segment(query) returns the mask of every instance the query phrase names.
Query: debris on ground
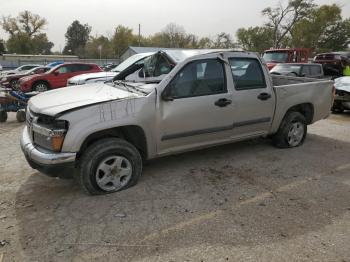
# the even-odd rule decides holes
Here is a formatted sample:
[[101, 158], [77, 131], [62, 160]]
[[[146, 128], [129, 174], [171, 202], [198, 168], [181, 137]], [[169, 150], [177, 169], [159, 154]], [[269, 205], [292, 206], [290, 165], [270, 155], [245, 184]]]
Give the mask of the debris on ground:
[[114, 217], [123, 218], [127, 217], [126, 216], [126, 214], [122, 213], [118, 213], [120, 214], [115, 214]]

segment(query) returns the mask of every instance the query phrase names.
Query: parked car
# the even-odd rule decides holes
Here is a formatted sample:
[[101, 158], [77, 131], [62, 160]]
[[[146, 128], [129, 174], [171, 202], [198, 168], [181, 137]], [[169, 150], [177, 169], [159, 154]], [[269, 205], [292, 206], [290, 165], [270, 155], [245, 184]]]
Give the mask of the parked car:
[[3, 69], [2, 65], [0, 63], [0, 71], [4, 70]]
[[136, 54], [130, 57], [124, 61], [115, 68], [108, 72], [103, 72], [93, 73], [83, 74], [70, 78], [67, 83], [68, 86], [73, 85], [79, 85], [88, 83], [99, 82], [111, 81], [112, 79], [122, 71], [134, 65], [135, 64], [142, 64], [145, 58], [150, 56], [155, 53], [142, 53], [140, 54]]
[[340, 77], [335, 79], [334, 86], [335, 86], [336, 92], [334, 103], [332, 109], [332, 111], [336, 113], [340, 113], [344, 111], [345, 110], [350, 110], [350, 76], [346, 76], [344, 77]]
[[39, 67], [42, 65], [29, 64], [27, 65], [23, 65], [19, 67], [15, 68], [17, 69], [2, 71], [0, 74], [0, 76], [5, 76], [15, 74], [22, 73], [26, 71], [30, 70], [37, 67]]
[[18, 82], [20, 86], [20, 90], [23, 92], [27, 92], [36, 91], [41, 92], [62, 87], [65, 87], [68, 79], [74, 76], [85, 73], [99, 72], [103, 71], [95, 64], [79, 63], [67, 63], [56, 66], [47, 72], [43, 74], [28, 76], [21, 78]]
[[313, 62], [321, 64], [323, 66], [324, 74], [326, 75], [340, 77], [338, 76], [342, 76], [344, 67], [346, 64], [350, 65], [350, 52], [332, 52], [328, 53], [324, 53], [318, 54], [314, 57]]
[[278, 64], [270, 70], [270, 74], [280, 75], [293, 76], [300, 77], [319, 78], [323, 78], [324, 76], [322, 65], [314, 63], [299, 63], [301, 64], [295, 63], [286, 63], [284, 64]]
[[112, 63], [107, 63], [109, 64], [105, 64], [102, 66], [101, 67], [102, 70], [107, 72], [112, 70], [113, 69], [119, 65]]
[[5, 76], [0, 79], [0, 86], [2, 86], [6, 88], [18, 89], [17, 83], [20, 78], [30, 75], [38, 74], [42, 74], [46, 72], [52, 68], [41, 66], [40, 67], [36, 67], [30, 70], [26, 71], [22, 71], [22, 73], [13, 74]]
[[64, 61], [55, 61], [53, 62], [52, 62], [46, 65], [48, 67], [52, 68], [58, 65], [60, 65], [64, 63]]
[[309, 51], [309, 49], [305, 48], [288, 48], [284, 49], [274, 49], [266, 50], [263, 55], [264, 60], [267, 64], [268, 69], [270, 70], [275, 66], [280, 63], [308, 63]]
[[135, 185], [141, 174], [143, 161], [171, 154], [247, 139], [264, 136], [272, 136], [273, 145], [282, 148], [299, 147], [305, 140], [308, 125], [328, 116], [333, 102], [333, 81], [271, 75], [256, 54], [248, 52], [216, 51], [208, 50], [186, 51], [169, 51], [165, 57], [160, 52], [146, 60], [141, 71], [148, 77], [164, 76], [158, 81], [130, 82], [126, 81], [127, 75], [125, 71], [115, 77], [114, 82], [89, 84], [85, 86], [70, 87], [41, 94], [30, 99], [27, 111], [27, 124], [21, 137], [21, 147], [28, 162], [33, 168], [52, 176], [61, 176], [74, 173], [78, 167], [77, 180], [85, 191], [91, 194], [100, 194], [118, 191]]

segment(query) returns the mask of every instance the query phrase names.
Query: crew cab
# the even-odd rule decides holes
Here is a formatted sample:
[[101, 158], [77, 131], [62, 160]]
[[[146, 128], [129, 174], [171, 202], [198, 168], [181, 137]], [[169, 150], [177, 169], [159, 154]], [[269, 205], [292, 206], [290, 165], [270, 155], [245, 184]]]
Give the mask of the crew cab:
[[[89, 194], [102, 194], [122, 190], [135, 185], [142, 172], [143, 161], [177, 153], [258, 137], [271, 137], [274, 145], [281, 148], [290, 148], [302, 145], [307, 133], [307, 126], [329, 115], [333, 101], [334, 92], [333, 81], [270, 75], [259, 56], [254, 53], [246, 52], [201, 50], [193, 51], [178, 51], [168, 52], [166, 61], [161, 51], [144, 62], [143, 67], [135, 70], [145, 76], [143, 81], [132, 82], [125, 80], [128, 73], [122, 72], [111, 83], [95, 83], [82, 86], [69, 87], [40, 94], [30, 99], [27, 110], [27, 125], [24, 129], [21, 139], [21, 147], [30, 166], [49, 176], [75, 176], [81, 187]], [[158, 76], [164, 76], [157, 81], [151, 79]]]
[[140, 54], [136, 54], [132, 56], [127, 59], [110, 71], [107, 72], [103, 71], [104, 72], [91, 73], [81, 74], [68, 79], [67, 85], [69, 86], [74, 85], [79, 85], [88, 83], [99, 82], [103, 82], [110, 81], [117, 75], [121, 72], [136, 64], [142, 64], [145, 58], [146, 58], [150, 56], [155, 53], [142, 53]]
[[56, 66], [47, 72], [42, 74], [27, 76], [22, 78], [18, 81], [20, 88], [22, 92], [29, 92], [34, 91], [41, 92], [46, 91], [50, 89], [54, 89], [64, 87], [67, 85], [67, 80], [72, 77], [80, 74], [98, 72], [103, 71], [96, 64], [80, 63], [65, 63]]
[[300, 77], [319, 78], [323, 78], [324, 76], [322, 65], [314, 63], [280, 63], [273, 67], [270, 71], [271, 74], [279, 75], [283, 75]]
[[41, 74], [46, 72], [51, 69], [48, 67], [43, 66], [39, 66], [27, 71], [23, 71], [19, 73], [13, 74], [8, 75], [0, 78], [0, 86], [7, 88], [17, 89], [18, 87], [17, 83], [20, 78], [37, 74]]
[[274, 49], [266, 50], [263, 55], [264, 60], [267, 64], [268, 69], [270, 70], [275, 66], [280, 63], [308, 63], [309, 51], [309, 49], [305, 48], [288, 48], [284, 49]]

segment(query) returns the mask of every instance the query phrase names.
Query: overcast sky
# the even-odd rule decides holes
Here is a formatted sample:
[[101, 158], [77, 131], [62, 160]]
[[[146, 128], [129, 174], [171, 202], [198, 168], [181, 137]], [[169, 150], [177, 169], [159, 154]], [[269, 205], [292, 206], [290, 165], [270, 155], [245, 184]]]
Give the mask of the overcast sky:
[[[141, 25], [141, 33], [146, 36], [159, 31], [167, 24], [171, 22], [184, 26], [187, 32], [193, 33], [199, 36], [213, 36], [220, 32], [225, 32], [235, 35], [236, 30], [241, 27], [246, 27], [260, 25], [265, 21], [261, 14], [261, 10], [269, 6], [275, 6], [280, 0], [158, 0], [150, 0], [146, 1], [142, 0], [0, 0], [0, 16], [17, 16], [20, 11], [27, 10], [46, 18], [48, 22], [46, 30], [50, 41], [54, 42], [54, 51], [63, 49], [65, 42], [64, 35], [68, 26], [75, 20], [79, 20], [82, 23], [88, 23], [92, 28], [92, 35], [98, 34], [111, 35], [115, 27], [120, 24], [130, 27], [137, 33], [139, 22]], [[329, 4], [336, 3], [343, 7], [343, 17], [350, 17], [350, 0], [315, 0], [315, 4]], [[0, 29], [0, 38], [6, 39], [8, 36]]]

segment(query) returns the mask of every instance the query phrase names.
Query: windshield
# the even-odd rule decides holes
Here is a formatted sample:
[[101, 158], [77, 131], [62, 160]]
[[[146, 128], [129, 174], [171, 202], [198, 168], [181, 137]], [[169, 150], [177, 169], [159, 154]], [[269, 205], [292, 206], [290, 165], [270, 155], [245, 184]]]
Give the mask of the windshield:
[[281, 63], [287, 62], [288, 58], [288, 53], [286, 52], [265, 52], [263, 56], [264, 60], [268, 63], [270, 62]]
[[298, 73], [300, 71], [301, 67], [301, 65], [293, 65], [283, 64], [279, 64], [275, 66], [270, 72], [287, 73], [293, 72]]
[[[137, 62], [140, 62], [144, 60], [148, 55], [144, 54], [137, 54], [130, 57], [124, 61], [116, 67], [110, 71], [113, 72], [120, 72], [124, 70], [133, 64]], [[151, 55], [150, 53], [149, 55]]]

